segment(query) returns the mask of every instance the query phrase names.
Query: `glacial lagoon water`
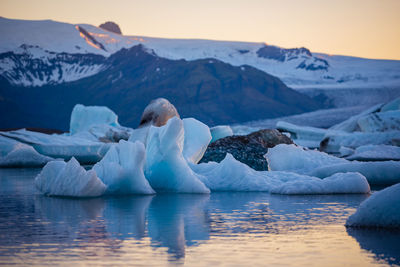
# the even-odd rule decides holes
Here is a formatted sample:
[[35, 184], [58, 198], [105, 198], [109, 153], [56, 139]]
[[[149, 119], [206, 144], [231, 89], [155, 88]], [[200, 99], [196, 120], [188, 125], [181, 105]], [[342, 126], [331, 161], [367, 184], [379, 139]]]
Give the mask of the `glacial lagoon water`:
[[378, 266], [400, 265], [400, 232], [393, 231], [348, 229], [344, 227], [345, 221], [368, 195], [283, 196], [260, 193], [239, 193], [227, 192], [208, 195], [182, 194], [163, 194], [152, 196], [126, 196], [85, 199], [53, 198], [40, 195], [33, 186], [34, 177], [39, 173], [40, 169], [0, 169], [0, 265], [87, 265], [102, 266], [119, 265], [156, 266], [175, 265], [208, 266]]

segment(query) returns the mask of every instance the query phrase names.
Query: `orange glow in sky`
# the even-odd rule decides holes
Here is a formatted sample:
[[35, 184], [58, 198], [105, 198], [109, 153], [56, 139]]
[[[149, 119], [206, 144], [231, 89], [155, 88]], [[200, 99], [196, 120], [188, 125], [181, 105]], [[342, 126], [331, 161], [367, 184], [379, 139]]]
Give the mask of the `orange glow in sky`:
[[400, 59], [400, 0], [337, 0], [333, 1], [317, 0], [170, 0], [98, 0], [94, 1], [84, 0], [34, 0], [0, 0], [0, 15], [7, 18], [36, 20], [43, 19], [50, 19], [63, 22], [92, 24], [97, 26], [106, 21], [113, 21], [119, 24], [124, 35], [132, 35], [175, 38], [192, 38], [260, 42], [277, 45], [288, 48], [304, 46], [315, 52], [356, 56], [371, 58]]

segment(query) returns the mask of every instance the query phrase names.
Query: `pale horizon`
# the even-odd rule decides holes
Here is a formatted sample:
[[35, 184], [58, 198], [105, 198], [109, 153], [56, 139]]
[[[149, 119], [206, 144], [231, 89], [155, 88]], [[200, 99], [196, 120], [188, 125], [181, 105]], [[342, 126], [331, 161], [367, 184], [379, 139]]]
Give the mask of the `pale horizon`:
[[131, 35], [178, 39], [197, 39], [265, 43], [286, 48], [305, 47], [316, 53], [321, 53], [368, 58], [377, 59], [400, 60], [400, 18], [397, 14], [400, 9], [400, 0], [369, 0], [363, 1], [357, 0], [326, 2], [311, 0], [295, 1], [263, 1], [259, 0], [245, 1], [189, 1], [173, 0], [166, 3], [160, 0], [142, 1], [115, 0], [111, 7], [108, 1], [100, 0], [95, 3], [90, 1], [59, 1], [41, 0], [37, 1], [3, 0], [0, 5], [2, 11], [0, 16], [11, 19], [40, 20], [48, 19], [73, 24], [90, 24], [97, 26], [107, 21], [113, 21], [119, 25], [124, 35]]

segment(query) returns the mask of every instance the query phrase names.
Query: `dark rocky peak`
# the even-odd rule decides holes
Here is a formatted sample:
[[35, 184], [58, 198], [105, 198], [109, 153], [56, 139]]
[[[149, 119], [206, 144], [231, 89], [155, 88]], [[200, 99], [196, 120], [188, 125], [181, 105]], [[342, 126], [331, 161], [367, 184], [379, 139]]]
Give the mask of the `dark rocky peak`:
[[108, 21], [100, 25], [99, 26], [99, 27], [105, 30], [118, 34], [122, 35], [122, 33], [120, 27], [116, 23], [109, 21]]
[[267, 45], [265, 45], [257, 51], [257, 55], [260, 57], [277, 60], [282, 62], [296, 58], [300, 56], [312, 57], [312, 54], [309, 49], [303, 47], [299, 48], [296, 48], [286, 49], [275, 46]]

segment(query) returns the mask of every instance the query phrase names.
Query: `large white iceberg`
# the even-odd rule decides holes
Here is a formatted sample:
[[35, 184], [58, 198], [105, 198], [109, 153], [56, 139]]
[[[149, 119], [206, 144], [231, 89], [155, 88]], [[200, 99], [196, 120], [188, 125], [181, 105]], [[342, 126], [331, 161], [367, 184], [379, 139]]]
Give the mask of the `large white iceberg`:
[[339, 173], [354, 172], [358, 172], [365, 176], [370, 184], [392, 184], [400, 181], [400, 162], [391, 161], [371, 162], [364, 162], [350, 161], [332, 156], [322, 152], [310, 150], [304, 150], [303, 148], [290, 145], [280, 144], [280, 145], [270, 148], [265, 156], [268, 162], [270, 171], [290, 171], [302, 174], [323, 178]]
[[73, 135], [77, 133], [89, 130], [92, 126], [97, 125], [101, 125], [120, 126], [118, 122], [118, 117], [112, 110], [107, 107], [103, 106], [85, 106], [80, 104], [76, 104], [71, 113], [70, 126], [70, 134]]
[[145, 146], [139, 141], [133, 143], [122, 140], [117, 145], [112, 146], [102, 160], [95, 165], [94, 165], [93, 169], [97, 175], [107, 187], [106, 194], [153, 194], [155, 193], [146, 179], [143, 171], [145, 159]]
[[213, 191], [261, 191], [279, 194], [326, 194], [349, 193], [367, 193], [371, 190], [365, 177], [358, 173], [348, 173], [336, 174], [330, 177], [324, 179], [298, 174], [291, 172], [269, 171], [256, 171], [235, 159], [228, 153], [224, 160], [219, 163], [213, 162], [191, 165], [194, 171], [198, 174], [200, 179]]
[[97, 176], [93, 170], [86, 171], [83, 167], [81, 167], [76, 159], [72, 158], [68, 163], [61, 161], [52, 161], [46, 164], [39, 175], [35, 179], [35, 184], [39, 191], [46, 195], [55, 196], [84, 197], [90, 197], [101, 196], [106, 191], [106, 186]]
[[346, 226], [355, 227], [375, 227], [400, 228], [400, 183], [397, 184], [375, 193], [370, 197], [362, 203], [355, 213], [349, 217], [346, 223]]
[[166, 191], [186, 193], [209, 193], [210, 191], [198, 178], [188, 165], [188, 164], [182, 154], [184, 143], [184, 124], [182, 120], [174, 116], [173, 118], [169, 119], [166, 125], [159, 127], [150, 126], [150, 127], [147, 139], [146, 152], [146, 160], [145, 175], [153, 188], [157, 191]]

